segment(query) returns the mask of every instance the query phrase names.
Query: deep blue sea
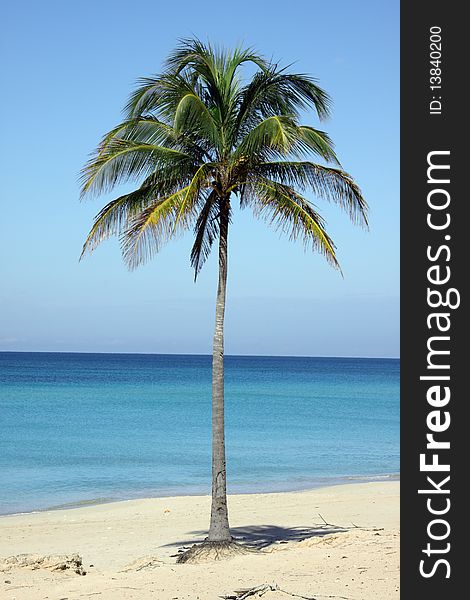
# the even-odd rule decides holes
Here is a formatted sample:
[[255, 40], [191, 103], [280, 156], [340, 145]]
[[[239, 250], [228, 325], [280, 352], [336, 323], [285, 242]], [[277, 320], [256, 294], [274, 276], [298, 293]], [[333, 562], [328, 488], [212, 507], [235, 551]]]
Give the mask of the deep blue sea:
[[[0, 514], [130, 498], [210, 492], [211, 357], [207, 356], [177, 355], [50, 353], [0, 353]], [[396, 475], [399, 470], [399, 360], [375, 359], [227, 356], [226, 361], [226, 423], [229, 493], [299, 489], [362, 478], [371, 479]]]

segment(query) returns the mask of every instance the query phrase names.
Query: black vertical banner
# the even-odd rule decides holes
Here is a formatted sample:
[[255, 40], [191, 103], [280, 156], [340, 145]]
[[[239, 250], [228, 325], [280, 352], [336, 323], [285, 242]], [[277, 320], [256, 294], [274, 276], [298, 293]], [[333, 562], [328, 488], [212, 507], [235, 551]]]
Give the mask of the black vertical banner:
[[470, 229], [465, 215], [470, 204], [468, 185], [464, 187], [464, 178], [469, 179], [470, 165], [462, 141], [469, 135], [467, 89], [468, 77], [468, 34], [464, 35], [467, 24], [461, 3], [432, 1], [401, 3], [401, 341], [401, 597], [405, 599], [447, 600], [465, 594], [465, 573], [468, 569], [463, 541], [469, 535], [469, 525], [462, 512], [469, 504], [464, 491], [470, 474], [467, 465], [470, 434], [467, 430], [466, 406], [469, 401], [464, 382], [470, 349], [466, 340], [466, 284], [470, 271]]

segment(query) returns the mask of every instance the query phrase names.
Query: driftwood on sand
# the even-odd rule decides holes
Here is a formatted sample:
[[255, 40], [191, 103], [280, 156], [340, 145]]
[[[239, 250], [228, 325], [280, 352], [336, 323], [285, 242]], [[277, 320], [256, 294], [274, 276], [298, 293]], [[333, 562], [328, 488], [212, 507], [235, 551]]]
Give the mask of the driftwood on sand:
[[0, 559], [0, 572], [7, 572], [14, 569], [30, 569], [28, 570], [44, 569], [52, 571], [65, 571], [69, 570], [79, 575], [87, 575], [83, 567], [82, 558], [77, 554], [71, 554], [67, 555], [63, 554], [50, 555], [28, 554], [20, 554]]
[[218, 596], [224, 600], [246, 600], [250, 598], [260, 598], [268, 592], [279, 592], [285, 595], [306, 600], [319, 600], [322, 598], [345, 600], [350, 600], [346, 597], [342, 596], [317, 594], [314, 596], [306, 596], [289, 592], [280, 588], [277, 584], [273, 583], [274, 584], [263, 584], [254, 587], [237, 590], [232, 594], [220, 596]]

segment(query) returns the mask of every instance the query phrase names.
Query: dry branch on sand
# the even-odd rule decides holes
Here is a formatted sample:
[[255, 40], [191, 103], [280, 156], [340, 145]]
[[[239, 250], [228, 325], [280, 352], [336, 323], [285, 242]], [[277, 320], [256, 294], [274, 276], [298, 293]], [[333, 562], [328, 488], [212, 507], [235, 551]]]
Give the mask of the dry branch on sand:
[[164, 562], [154, 556], [149, 555], [137, 559], [126, 565], [120, 572], [125, 572], [138, 571], [159, 568]]
[[274, 584], [264, 584], [254, 587], [237, 590], [232, 594], [219, 596], [225, 600], [246, 600], [251, 597], [261, 598], [265, 594], [270, 591], [279, 592], [286, 595], [304, 600], [318, 600], [321, 598], [330, 598], [328, 599], [336, 598], [340, 600], [349, 600], [347, 597], [334, 595], [324, 595], [318, 594], [314, 596], [306, 596], [289, 592], [280, 588], [277, 584], [273, 583]]

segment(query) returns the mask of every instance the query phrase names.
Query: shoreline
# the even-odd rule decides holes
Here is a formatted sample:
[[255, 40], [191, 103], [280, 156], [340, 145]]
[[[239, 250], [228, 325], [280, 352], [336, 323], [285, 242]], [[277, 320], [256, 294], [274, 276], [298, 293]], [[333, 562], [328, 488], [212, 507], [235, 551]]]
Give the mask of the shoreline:
[[[326, 477], [321, 481], [307, 483], [296, 486], [276, 487], [272, 489], [261, 487], [250, 491], [244, 490], [228, 492], [228, 496], [236, 496], [299, 493], [332, 487], [347, 485], [374, 483], [400, 482], [400, 473], [390, 473], [377, 475], [358, 475], [331, 477]], [[211, 494], [197, 491], [178, 494], [170, 492], [156, 495], [139, 495], [120, 498], [106, 497], [87, 499], [76, 501], [23, 511], [0, 513], [0, 520], [6, 517], [47, 513], [56, 511], [73, 510], [89, 507], [114, 504], [138, 500], [150, 500], [178, 498], [207, 497]]]

